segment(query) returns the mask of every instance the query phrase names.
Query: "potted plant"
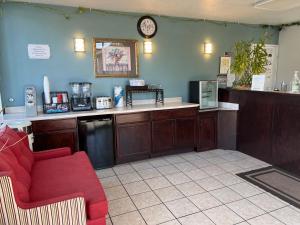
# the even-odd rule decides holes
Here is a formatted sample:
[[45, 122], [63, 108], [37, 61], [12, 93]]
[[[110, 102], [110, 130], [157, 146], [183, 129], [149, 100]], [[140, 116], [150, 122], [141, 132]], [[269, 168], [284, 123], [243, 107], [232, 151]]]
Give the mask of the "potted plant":
[[234, 83], [234, 88], [247, 89], [251, 87], [252, 79], [253, 74], [260, 74], [266, 72], [267, 58], [267, 52], [265, 48], [265, 40], [261, 38], [257, 44], [253, 45], [251, 41], [240, 41], [236, 42], [234, 46], [233, 57], [233, 62], [231, 66], [231, 70], [236, 76], [236, 80]]

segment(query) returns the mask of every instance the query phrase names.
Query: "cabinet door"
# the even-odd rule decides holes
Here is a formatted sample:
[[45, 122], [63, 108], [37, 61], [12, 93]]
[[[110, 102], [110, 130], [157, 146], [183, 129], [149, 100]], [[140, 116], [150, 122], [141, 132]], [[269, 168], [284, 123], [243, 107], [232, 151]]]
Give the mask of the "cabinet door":
[[63, 147], [69, 147], [74, 151], [78, 150], [77, 145], [77, 132], [73, 130], [62, 130], [64, 131], [49, 132], [34, 134], [34, 140], [33, 147], [34, 151], [39, 151]]
[[150, 156], [151, 144], [151, 122], [143, 122], [141, 123], [133, 123], [118, 125], [116, 127], [116, 159], [117, 163], [121, 163], [135, 160], [148, 158]]
[[152, 135], [153, 149], [153, 153], [163, 153], [171, 150], [174, 149], [175, 145], [175, 120], [159, 120], [157, 121], [153, 121], [152, 124]]
[[193, 149], [196, 145], [195, 141], [196, 129], [197, 122], [196, 117], [190, 117], [186, 118], [180, 118], [176, 120], [176, 147], [181, 148], [191, 148]]
[[33, 121], [32, 124], [34, 139], [33, 147], [34, 151], [39, 151], [56, 148], [65, 147], [70, 147], [74, 151], [78, 151], [77, 123], [77, 119], [73, 118], [71, 119], [47, 120], [37, 121]]
[[200, 115], [199, 118], [199, 125], [198, 123], [199, 131], [199, 145], [198, 150], [202, 151], [207, 150], [213, 149], [217, 147], [217, 113], [210, 113], [206, 115]]

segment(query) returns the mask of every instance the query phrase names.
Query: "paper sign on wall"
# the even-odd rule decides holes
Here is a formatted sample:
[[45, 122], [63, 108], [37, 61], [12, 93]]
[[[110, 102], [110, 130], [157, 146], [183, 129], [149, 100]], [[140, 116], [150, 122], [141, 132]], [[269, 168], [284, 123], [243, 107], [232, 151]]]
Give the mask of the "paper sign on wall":
[[266, 77], [265, 75], [253, 75], [252, 78], [252, 83], [251, 90], [262, 91], [264, 91], [265, 87], [265, 83]]
[[49, 59], [50, 57], [50, 49], [49, 45], [44, 45], [32, 44], [28, 44], [28, 55], [29, 59]]

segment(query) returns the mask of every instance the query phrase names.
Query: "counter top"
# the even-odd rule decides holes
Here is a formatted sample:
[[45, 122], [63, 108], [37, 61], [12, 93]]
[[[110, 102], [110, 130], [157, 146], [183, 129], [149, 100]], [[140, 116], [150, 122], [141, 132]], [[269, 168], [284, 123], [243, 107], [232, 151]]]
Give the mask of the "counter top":
[[187, 103], [181, 102], [178, 102], [174, 103], [166, 103], [163, 105], [148, 104], [142, 105], [138, 105], [130, 107], [116, 108], [100, 110], [85, 111], [75, 112], [48, 114], [39, 113], [38, 116], [34, 117], [26, 117], [24, 113], [6, 114], [4, 116], [4, 122], [15, 121], [22, 121], [26, 120], [35, 121], [43, 120], [62, 119], [82, 117], [90, 116], [103, 115], [115, 114], [132, 113], [148, 111], [175, 109], [186, 108], [199, 107], [199, 104]]

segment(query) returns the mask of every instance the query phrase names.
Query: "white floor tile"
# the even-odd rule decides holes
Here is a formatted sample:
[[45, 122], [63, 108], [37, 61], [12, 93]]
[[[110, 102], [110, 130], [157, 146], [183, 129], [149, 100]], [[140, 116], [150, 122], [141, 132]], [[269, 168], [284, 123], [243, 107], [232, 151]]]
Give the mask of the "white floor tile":
[[173, 186], [169, 187], [163, 188], [155, 190], [154, 189], [154, 193], [159, 197], [162, 202], [166, 202], [171, 201], [177, 199], [183, 198], [185, 196], [182, 193]]
[[285, 224], [281, 222], [270, 215], [269, 214], [265, 214], [263, 215], [262, 215], [258, 217], [248, 220], [247, 222], [252, 225], [283, 225]]
[[104, 188], [108, 188], [121, 185], [121, 184], [117, 176], [110, 176], [112, 177], [101, 178], [101, 180], [100, 181], [103, 187]]
[[159, 204], [161, 205], [158, 205], [147, 208], [140, 210], [140, 212], [148, 225], [155, 225], [169, 221], [174, 220], [175, 218], [167, 208], [163, 204]]
[[177, 163], [185, 162], [186, 160], [182, 158], [179, 156], [174, 155], [172, 156], [167, 156], [163, 158], [170, 163], [174, 164]]
[[106, 168], [108, 169], [96, 170], [97, 177], [98, 176], [100, 178], [102, 178], [114, 176], [116, 175], [113, 170], [112, 168]]
[[187, 171], [189, 172], [184, 172], [189, 178], [195, 181], [198, 180], [203, 179], [209, 177], [209, 175], [200, 169], [194, 169], [196, 170]]
[[129, 195], [133, 195], [145, 192], [151, 191], [151, 190], [147, 184], [143, 181], [137, 181], [139, 182], [128, 183], [130, 184], [125, 184], [124, 187], [128, 193]]
[[157, 169], [161, 174], [166, 175], [177, 173], [181, 172], [174, 166], [172, 165], [168, 165], [166, 166], [158, 167]]
[[174, 220], [160, 224], [161, 225], [181, 225], [177, 220]]
[[[146, 224], [140, 214], [136, 211], [132, 212], [124, 214], [114, 217], [112, 217], [113, 225], [146, 225]], [[108, 225], [110, 224], [105, 224]]]
[[166, 178], [162, 177], [157, 177], [153, 178], [145, 180], [145, 182], [149, 185], [152, 190], [154, 190], [167, 187], [172, 186], [172, 185]]
[[211, 166], [213, 166], [213, 164], [212, 164], [206, 160], [199, 157], [200, 158], [196, 158], [193, 160], [189, 162], [198, 168], [201, 168]]
[[212, 177], [207, 177], [209, 178], [200, 179], [202, 180], [197, 180], [196, 183], [200, 185], [203, 188], [208, 191], [210, 191], [224, 187], [224, 185], [216, 179]]
[[239, 200], [241, 200], [243, 197], [238, 194], [227, 187], [223, 187], [225, 188], [218, 189], [210, 192], [211, 196], [212, 195], [223, 203], [225, 204], [228, 203], [233, 202]]
[[156, 177], [162, 176], [157, 169], [153, 168], [148, 169], [139, 171], [138, 170], [138, 174], [144, 179], [148, 179]]
[[177, 185], [176, 186], [177, 189], [186, 196], [189, 196], [199, 194], [207, 191], [205, 191], [205, 190], [196, 183], [194, 182], [187, 182], [189, 183], [185, 183]]
[[114, 172], [118, 175], [122, 175], [123, 174], [135, 172], [135, 170], [128, 164], [121, 164], [123, 165], [118, 165], [114, 167], [113, 168]]
[[200, 210], [204, 210], [212, 208], [218, 206], [222, 205], [222, 203], [210, 194], [207, 192], [200, 194], [189, 197], [188, 197], [190, 201], [192, 201]]
[[120, 180], [122, 184], [126, 184], [138, 181], [140, 181], [143, 179], [135, 172], [131, 172], [133, 173], [128, 173], [120, 175], [118, 175], [118, 177]]
[[245, 198], [251, 197], [252, 196], [257, 195], [264, 192], [262, 189], [255, 187], [252, 185], [246, 182], [242, 182], [244, 183], [241, 183], [233, 185], [230, 186], [231, 189], [238, 193]]
[[214, 208], [203, 211], [203, 213], [207, 216], [217, 225], [231, 225], [236, 224], [243, 221], [243, 219], [236, 214], [231, 210], [225, 206], [221, 206]]
[[229, 173], [224, 173], [226, 174], [221, 174], [214, 177], [226, 186], [237, 184], [245, 181], [241, 179], [237, 176]]
[[131, 198], [134, 203], [138, 209], [141, 209], [156, 205], [161, 204], [161, 202], [159, 198], [151, 191], [152, 192], [148, 192], [135, 195], [131, 196]]
[[137, 162], [131, 163], [131, 166], [137, 171], [148, 169], [154, 168], [153, 167], [149, 162], [145, 161], [139, 161]]
[[133, 211], [137, 210], [136, 209], [133, 203], [129, 197], [124, 198], [115, 200], [109, 202], [109, 213], [111, 217], [126, 213]]
[[166, 178], [174, 185], [190, 182], [192, 180], [184, 174], [182, 173], [178, 173], [174, 174], [166, 175]]
[[149, 162], [152, 166], [156, 168], [159, 167], [169, 165], [171, 164], [167, 161], [161, 158], [154, 158], [156, 159], [151, 159]]
[[288, 206], [281, 209], [279, 209], [270, 213], [272, 216], [284, 223], [290, 225], [299, 225], [300, 223], [300, 212], [297, 211]]
[[259, 216], [265, 214], [265, 211], [264, 211], [249, 201], [245, 199], [242, 199], [242, 200], [234, 202], [227, 204], [227, 208], [228, 207], [237, 214], [241, 217], [246, 220]]
[[177, 218], [192, 214], [198, 212], [199, 212], [199, 210], [189, 199], [185, 198], [184, 199], [180, 199], [165, 203], [165, 204], [167, 207], [173, 214]]
[[128, 195], [126, 191], [123, 186], [116, 186], [114, 187], [105, 189], [105, 193], [108, 200], [113, 200], [121, 198], [127, 197]]
[[201, 212], [199, 212], [185, 217], [179, 218], [180, 223], [183, 225], [214, 225], [214, 223], [205, 215]]
[[192, 170], [196, 170], [198, 168], [189, 162], [182, 162], [184, 163], [178, 163], [173, 165], [182, 172], [187, 172]]
[[275, 197], [268, 193], [261, 193], [263, 194], [256, 195], [248, 198], [249, 202], [250, 201], [264, 210], [268, 212], [270, 212], [288, 205], [289, 204]]
[[218, 167], [213, 165], [214, 166], [210, 166], [201, 168], [202, 170], [211, 176], [214, 176], [225, 173], [227, 172], [222, 169]]

